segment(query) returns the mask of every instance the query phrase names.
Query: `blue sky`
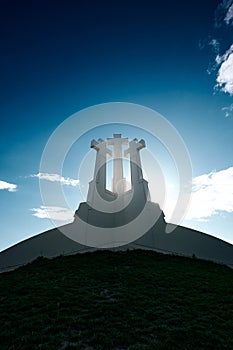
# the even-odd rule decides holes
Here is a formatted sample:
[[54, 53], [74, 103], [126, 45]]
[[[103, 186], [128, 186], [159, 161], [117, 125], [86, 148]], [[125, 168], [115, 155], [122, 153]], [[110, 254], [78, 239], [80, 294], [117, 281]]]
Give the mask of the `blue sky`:
[[[1, 148], [0, 171], [0, 204], [1, 226], [0, 250], [26, 238], [52, 227], [52, 223], [45, 218], [38, 178], [41, 157], [47, 141], [53, 131], [71, 115], [83, 109], [97, 104], [119, 101], [143, 105], [159, 112], [175, 127], [185, 142], [191, 158], [193, 170], [194, 199], [183, 225], [195, 228], [233, 242], [233, 153], [233, 8], [232, 1], [169, 1], [165, 2], [145, 1], [21, 1], [2, 1], [0, 14], [1, 70], [0, 88]], [[58, 178], [48, 178], [41, 181], [57, 180], [64, 183], [64, 190], [75, 207], [82, 199], [78, 183], [71, 182], [78, 179], [77, 174], [83, 158], [89, 150], [90, 137], [107, 137], [107, 131], [98, 128], [85, 136], [79, 147], [73, 148], [76, 155], [70, 155], [70, 164]], [[124, 136], [134, 137], [131, 129], [124, 130]], [[117, 127], [110, 134], [122, 130]], [[147, 142], [150, 149], [150, 137]]]

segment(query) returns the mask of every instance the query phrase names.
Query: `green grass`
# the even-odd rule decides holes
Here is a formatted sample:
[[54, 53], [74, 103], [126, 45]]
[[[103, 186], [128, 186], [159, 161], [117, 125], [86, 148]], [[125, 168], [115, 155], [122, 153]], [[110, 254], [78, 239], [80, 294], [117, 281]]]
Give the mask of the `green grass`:
[[117, 252], [102, 251], [56, 258], [51, 260], [41, 258], [26, 266], [0, 275], [0, 349], [83, 349], [87, 350], [106, 349], [112, 350], [185, 349], [233, 349], [233, 270], [227, 267], [199, 260], [160, 254], [148, 251]]

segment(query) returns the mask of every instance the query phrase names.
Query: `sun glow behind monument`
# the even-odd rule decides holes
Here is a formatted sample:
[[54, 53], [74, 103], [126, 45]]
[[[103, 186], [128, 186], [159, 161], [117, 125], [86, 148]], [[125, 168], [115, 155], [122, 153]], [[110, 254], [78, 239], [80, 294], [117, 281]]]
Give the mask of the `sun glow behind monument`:
[[[130, 140], [136, 137], [139, 139], [142, 138], [147, 141], [147, 147], [141, 150], [141, 161], [143, 176], [148, 183], [152, 201], [159, 203], [165, 214], [168, 221], [171, 216], [179, 194], [179, 175], [174, 161], [166, 149], [159, 140], [146, 131], [140, 128], [123, 124], [113, 124], [100, 126], [89, 131], [74, 143], [67, 154], [63, 167], [63, 173], [71, 177], [78, 178], [80, 182], [79, 186], [75, 188], [62, 187], [67, 202], [70, 208], [74, 211], [77, 206], [77, 202], [81, 202], [86, 201], [89, 184], [93, 177], [95, 161], [95, 152], [90, 147], [90, 140], [93, 138], [97, 139], [100, 137], [104, 140], [114, 133], [118, 133], [122, 132], [123, 137], [128, 136]], [[126, 189], [130, 191], [131, 185], [130, 164], [130, 160], [123, 155], [128, 146], [122, 145], [122, 153], [123, 173], [126, 180]], [[112, 189], [113, 163], [113, 158], [107, 158], [106, 169], [106, 188], [111, 191]], [[165, 197], [162, 196], [162, 191], [165, 187]], [[109, 144], [108, 148], [113, 151], [113, 147]], [[79, 165], [79, 158], [82, 158]]]
[[[71, 148], [63, 165], [63, 173], [79, 179], [80, 183], [76, 188], [63, 187], [64, 195], [69, 208], [74, 212], [77, 207], [77, 202], [85, 202], [88, 194], [89, 184], [93, 178], [96, 152], [90, 148], [90, 141], [93, 137], [98, 140], [100, 135], [102, 139], [106, 139], [115, 132], [123, 131], [123, 137], [130, 135], [129, 140], [136, 137], [147, 139], [147, 147], [141, 150], [141, 163], [144, 180], [148, 181], [148, 185], [152, 201], [159, 204], [165, 215], [167, 221], [170, 222], [170, 218], [174, 209], [179, 193], [179, 176], [177, 169], [173, 160], [161, 142], [146, 131], [136, 127], [122, 124], [113, 124], [109, 125], [104, 125], [88, 132], [76, 142]], [[131, 189], [130, 159], [125, 157], [124, 153], [128, 146], [122, 144], [122, 152], [123, 174], [125, 181], [127, 191]], [[106, 189], [112, 192], [113, 163], [114, 159], [110, 157], [106, 159]], [[83, 157], [78, 170], [78, 175], [73, 171], [77, 171], [77, 161], [79, 156]], [[82, 156], [81, 149], [85, 149], [86, 154]], [[113, 147], [108, 144], [108, 148], [113, 152]], [[62, 224], [59, 221], [57, 225]], [[70, 222], [70, 219], [65, 222]]]

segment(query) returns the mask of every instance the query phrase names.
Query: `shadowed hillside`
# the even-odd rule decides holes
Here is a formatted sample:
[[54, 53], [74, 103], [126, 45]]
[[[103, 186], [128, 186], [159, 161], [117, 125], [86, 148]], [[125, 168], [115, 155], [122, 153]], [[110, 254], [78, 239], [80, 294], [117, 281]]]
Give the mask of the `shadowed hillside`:
[[201, 260], [160, 254], [150, 251], [135, 250], [123, 252], [100, 251], [56, 258], [52, 260], [41, 258], [30, 264], [11, 272], [1, 273], [0, 278], [0, 329], [1, 349], [81, 349], [90, 350], [103, 349], [116, 350], [131, 349], [233, 349], [233, 331], [232, 327], [233, 311], [233, 270], [228, 267]]

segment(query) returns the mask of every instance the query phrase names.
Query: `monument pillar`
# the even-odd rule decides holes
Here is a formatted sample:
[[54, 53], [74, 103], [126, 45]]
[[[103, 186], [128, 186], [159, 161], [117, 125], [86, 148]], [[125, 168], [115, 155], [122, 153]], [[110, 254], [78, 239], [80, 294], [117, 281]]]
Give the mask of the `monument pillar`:
[[93, 180], [90, 182], [88, 194], [87, 201], [92, 203], [96, 201], [94, 199], [95, 196], [96, 190], [102, 198], [105, 198], [106, 190], [106, 160], [108, 156], [110, 157], [112, 156], [112, 152], [107, 147], [107, 143], [103, 140], [99, 138], [98, 141], [94, 140], [91, 141], [91, 148], [95, 149], [97, 153], [96, 154], [96, 159]]
[[144, 148], [146, 147], [144, 139], [139, 141], [136, 139], [133, 140], [129, 142], [129, 147], [125, 152], [125, 156], [131, 155], [130, 156], [130, 161], [131, 177], [131, 181], [132, 187], [134, 186], [143, 179], [143, 175], [142, 170], [140, 156], [139, 151]]
[[125, 152], [125, 156], [130, 156], [130, 160], [131, 180], [131, 185], [133, 189], [134, 193], [134, 198], [137, 200], [141, 201], [145, 200], [145, 201], [149, 200], [149, 193], [148, 184], [146, 180], [144, 180], [143, 175], [140, 156], [140, 150], [146, 147], [145, 141], [142, 138], [139, 142], [135, 137], [135, 139], [129, 142], [129, 147]]
[[122, 145], [128, 145], [128, 138], [121, 138], [121, 134], [113, 134], [113, 138], [108, 138], [107, 140], [107, 144], [113, 146], [114, 153], [113, 174], [112, 186], [112, 190], [114, 193], [123, 194], [125, 191], [125, 179], [123, 176], [123, 172], [122, 151]]

